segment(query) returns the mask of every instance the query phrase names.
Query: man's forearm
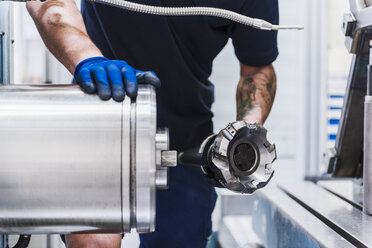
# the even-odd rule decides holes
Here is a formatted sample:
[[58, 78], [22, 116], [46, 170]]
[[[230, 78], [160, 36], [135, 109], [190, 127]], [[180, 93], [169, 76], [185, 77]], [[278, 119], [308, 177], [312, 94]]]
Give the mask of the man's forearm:
[[237, 108], [237, 119], [252, 123], [257, 122], [263, 125], [269, 114], [275, 97], [276, 89], [276, 77], [274, 69], [272, 65], [261, 67], [250, 67], [241, 65], [241, 77], [238, 85], [236, 94]]
[[27, 8], [34, 21], [39, 32], [44, 42], [48, 48], [59, 61], [72, 73], [73, 73], [77, 64], [81, 61], [87, 58], [97, 56], [103, 56], [100, 51], [91, 40], [88, 35], [81, 15], [76, 5], [74, 0], [54, 0], [45, 2], [35, 1], [27, 2]]

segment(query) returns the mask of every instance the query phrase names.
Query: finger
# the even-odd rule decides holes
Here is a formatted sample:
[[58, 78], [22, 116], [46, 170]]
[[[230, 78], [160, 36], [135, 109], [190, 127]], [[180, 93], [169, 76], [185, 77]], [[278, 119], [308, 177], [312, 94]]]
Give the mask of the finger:
[[107, 100], [110, 99], [111, 95], [111, 89], [108, 80], [106, 70], [101, 66], [97, 66], [93, 68], [93, 76], [96, 86], [99, 97], [103, 100]]
[[144, 72], [137, 70], [136, 76], [139, 84], [149, 84], [154, 86], [155, 87], [160, 87], [161, 85], [161, 83], [159, 79], [154, 72], [150, 71], [146, 71]]
[[78, 75], [76, 80], [77, 82], [86, 93], [91, 94], [95, 93], [96, 92], [96, 88], [92, 78], [90, 72], [91, 71], [86, 68], [83, 68]]
[[116, 65], [112, 64], [110, 64], [107, 68], [107, 73], [109, 80], [111, 88], [112, 96], [112, 98], [116, 101], [120, 102], [124, 100], [125, 96], [125, 90], [123, 82], [121, 73], [119, 69]]
[[123, 73], [125, 87], [127, 95], [130, 97], [136, 97], [137, 95], [138, 88], [136, 76], [135, 71], [133, 68], [128, 65], [126, 66], [125, 66], [121, 69], [122, 75]]

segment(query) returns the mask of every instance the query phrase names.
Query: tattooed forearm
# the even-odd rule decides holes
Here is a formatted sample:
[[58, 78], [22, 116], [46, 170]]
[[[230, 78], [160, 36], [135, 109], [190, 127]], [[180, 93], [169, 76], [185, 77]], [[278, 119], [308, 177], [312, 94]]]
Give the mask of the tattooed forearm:
[[237, 120], [242, 120], [243, 119], [248, 122], [257, 122], [263, 124], [269, 114], [275, 97], [276, 87], [276, 80], [275, 71], [271, 65], [259, 68], [250, 67], [242, 68], [241, 78], [238, 85], [237, 90], [236, 96], [237, 104]]

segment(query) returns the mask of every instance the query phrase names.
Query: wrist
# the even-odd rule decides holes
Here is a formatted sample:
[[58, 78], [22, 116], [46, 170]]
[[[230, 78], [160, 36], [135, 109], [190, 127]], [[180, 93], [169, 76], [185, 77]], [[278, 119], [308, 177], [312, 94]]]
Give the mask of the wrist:
[[68, 42], [71, 44], [76, 43], [76, 45], [75, 46], [71, 45], [64, 48], [65, 50], [62, 57], [62, 62], [67, 68], [70, 72], [72, 74], [73, 74], [77, 65], [84, 60], [93, 57], [103, 57], [102, 53], [90, 40], [86, 40], [82, 39], [78, 40], [72, 39], [72, 40]]
[[246, 114], [242, 116], [239, 118], [238, 116], [238, 118], [243, 120], [247, 123], [257, 123], [263, 125], [264, 121], [264, 117], [260, 108], [254, 108], [252, 109], [245, 113]]
[[255, 118], [251, 118], [247, 117], [248, 118], [243, 118], [243, 120], [247, 123], [254, 124], [252, 123], [257, 123], [261, 125], [263, 125], [263, 123], [262, 119]]
[[73, 72], [74, 78], [79, 72], [80, 68], [87, 64], [90, 64], [100, 62], [106, 61], [110, 60], [105, 57], [101, 56], [96, 56], [94, 57], [90, 57], [83, 60], [79, 62], [75, 68], [74, 73]]
[[102, 53], [99, 51], [85, 51], [87, 52], [83, 52], [71, 57], [71, 63], [70, 68], [68, 68], [71, 73], [73, 74], [75, 70], [79, 63], [83, 62], [83, 61], [93, 57], [104, 57]]

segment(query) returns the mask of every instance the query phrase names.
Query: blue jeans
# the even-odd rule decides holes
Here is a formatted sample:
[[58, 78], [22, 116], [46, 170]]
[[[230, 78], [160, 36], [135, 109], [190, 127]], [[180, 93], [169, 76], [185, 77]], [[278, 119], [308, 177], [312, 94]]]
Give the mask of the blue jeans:
[[208, 184], [200, 169], [189, 166], [180, 165], [170, 170], [170, 182], [168, 190], [157, 190], [156, 229], [154, 233], [140, 235], [140, 239], [141, 243], [140, 248], [205, 248], [210, 235], [212, 226], [211, 217], [217, 197], [214, 188]]

